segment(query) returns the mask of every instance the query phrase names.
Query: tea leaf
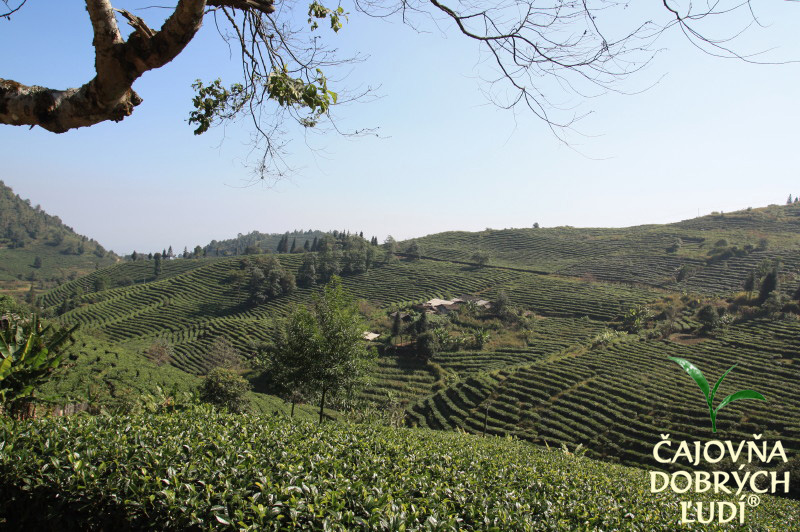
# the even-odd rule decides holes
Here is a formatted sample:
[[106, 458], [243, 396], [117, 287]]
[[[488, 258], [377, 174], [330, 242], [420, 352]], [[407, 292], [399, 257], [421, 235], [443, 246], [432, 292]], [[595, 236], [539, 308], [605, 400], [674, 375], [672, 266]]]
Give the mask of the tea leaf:
[[708, 400], [709, 401], [709, 405], [711, 406], [717, 390], [723, 380], [731, 370], [735, 368], [737, 364], [735, 364], [725, 372], [719, 379], [716, 383], [710, 396]]
[[700, 370], [690, 362], [684, 359], [676, 357], [669, 357], [669, 359], [675, 362], [683, 368], [693, 379], [698, 385], [706, 398], [707, 403], [709, 403], [709, 407], [711, 407], [709, 393], [709, 385], [707, 381]]
[[765, 397], [758, 392], [751, 390], [743, 390], [730, 395], [724, 399], [715, 412], [717, 412], [730, 403], [730, 402], [741, 399], [756, 399], [766, 401]]

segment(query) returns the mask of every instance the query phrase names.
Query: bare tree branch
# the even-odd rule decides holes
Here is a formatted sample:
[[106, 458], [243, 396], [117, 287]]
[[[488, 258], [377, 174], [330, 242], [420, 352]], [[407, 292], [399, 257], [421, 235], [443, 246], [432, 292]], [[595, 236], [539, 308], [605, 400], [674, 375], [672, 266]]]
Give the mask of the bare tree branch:
[[[252, 127], [254, 149], [260, 154], [256, 170], [258, 177], [282, 176], [288, 167], [283, 160], [287, 129], [293, 122], [306, 132], [324, 122], [338, 133], [360, 135], [371, 131], [342, 132], [332, 120], [331, 108], [341, 102], [361, 99], [370, 89], [344, 93], [329, 88], [340, 81], [330, 76], [341, 66], [360, 61], [360, 57], [343, 57], [315, 31], [323, 21], [336, 33], [348, 16], [341, 6], [332, 9], [315, 0], [309, 0], [307, 25], [299, 24], [296, 10], [306, 6], [283, 1], [277, 10], [272, 0], [178, 0], [158, 32], [150, 28], [139, 16], [111, 6], [111, 0], [85, 0], [94, 36], [96, 77], [79, 88], [57, 90], [0, 79], [0, 124], [37, 126], [58, 133], [108, 120], [121, 121], [142, 101], [131, 86], [144, 72], [164, 66], [180, 54], [197, 33], [205, 16], [212, 16], [222, 38], [238, 53], [242, 68], [240, 81], [224, 87], [221, 80], [195, 83], [194, 110], [189, 119], [198, 135], [215, 125], [245, 118]], [[489, 3], [472, 0], [354, 0], [356, 9], [373, 17], [397, 17], [417, 30], [420, 19], [451, 29], [480, 44], [483, 59], [478, 70], [490, 101], [505, 109], [526, 109], [545, 122], [559, 139], [581, 117], [571, 99], [580, 100], [610, 91], [625, 92], [621, 83], [648, 64], [656, 53], [655, 43], [664, 33], [677, 26], [689, 42], [709, 54], [751, 62], [755, 56], [735, 50], [732, 41], [748, 28], [748, 23], [717, 38], [704, 31], [706, 22], [726, 17], [761, 25], [749, 0], [709, 0], [699, 3], [664, 0], [657, 7], [663, 17], [628, 22], [627, 29], [617, 21], [631, 4], [626, 0], [498, 0]], [[27, 0], [1, 0], [9, 9], [0, 18], [7, 18], [21, 8]], [[117, 12], [135, 29], [124, 41], [117, 24]], [[746, 18], [735, 18], [740, 11]]]

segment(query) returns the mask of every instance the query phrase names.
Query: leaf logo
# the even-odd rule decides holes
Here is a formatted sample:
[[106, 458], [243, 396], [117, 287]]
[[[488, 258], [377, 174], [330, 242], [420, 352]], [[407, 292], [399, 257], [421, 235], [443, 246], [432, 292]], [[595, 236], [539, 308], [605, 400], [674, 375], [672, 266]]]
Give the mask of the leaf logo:
[[744, 399], [756, 399], [766, 401], [765, 397], [758, 392], [751, 390], [745, 390], [737, 392], [726, 397], [716, 409], [713, 408], [713, 400], [719, 386], [728, 373], [736, 367], [736, 363], [721, 376], [711, 391], [707, 381], [700, 370], [690, 362], [684, 359], [675, 357], [667, 357], [675, 362], [685, 370], [693, 379], [701, 389], [705, 396], [709, 411], [712, 427], [712, 432], [716, 433], [716, 418], [719, 411], [724, 407], [735, 400]]

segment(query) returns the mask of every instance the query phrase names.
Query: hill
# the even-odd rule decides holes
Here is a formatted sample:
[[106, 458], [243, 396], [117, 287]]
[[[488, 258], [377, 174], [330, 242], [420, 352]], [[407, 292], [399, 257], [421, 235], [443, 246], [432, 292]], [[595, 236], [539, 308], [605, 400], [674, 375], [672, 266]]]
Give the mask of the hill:
[[23, 295], [31, 289], [41, 292], [65, 281], [83, 276], [96, 269], [116, 263], [117, 257], [93, 240], [76, 233], [56, 216], [49, 215], [38, 206], [32, 206], [30, 200], [23, 200], [0, 180], [0, 293]]
[[235, 238], [218, 241], [214, 240], [202, 248], [205, 256], [229, 256], [251, 254], [255, 252], [262, 253], [276, 252], [281, 240], [286, 238], [289, 252], [294, 244], [297, 251], [302, 251], [306, 243], [310, 249], [314, 241], [329, 235], [338, 236], [339, 231], [325, 232], [318, 230], [295, 230], [287, 233], [261, 233], [257, 231], [253, 231], [247, 234], [240, 234]]
[[[746, 275], [764, 261], [781, 260], [787, 290], [797, 288], [796, 278], [800, 272], [800, 203], [786, 206], [774, 206], [722, 214], [718, 213], [673, 224], [640, 226], [616, 229], [559, 227], [549, 228], [490, 230], [475, 233], [461, 232], [447, 232], [416, 239], [424, 257], [474, 264], [473, 255], [479, 251], [486, 253], [491, 265], [594, 280], [637, 284], [677, 291], [723, 294], [741, 290]], [[402, 251], [408, 242], [399, 245]]]
[[[422, 258], [378, 256], [369, 267], [342, 266], [344, 286], [359, 300], [372, 330], [381, 334], [379, 359], [372, 384], [360, 396], [380, 409], [401, 409], [408, 424], [431, 428], [513, 436], [543, 445], [585, 445], [589, 456], [630, 465], [657, 467], [648, 451], [661, 433], [708, 440], [708, 409], [697, 397], [697, 387], [667, 356], [678, 356], [696, 363], [711, 380], [738, 364], [721, 386], [720, 395], [751, 387], [765, 394], [769, 402], [737, 401], [720, 412], [720, 436], [739, 439], [755, 433], [781, 439], [792, 454], [800, 450], [800, 387], [797, 378], [800, 305], [792, 301], [800, 278], [800, 205], [790, 205], [708, 216], [675, 224], [614, 229], [537, 228], [433, 235], [416, 240]], [[43, 308], [67, 323], [81, 323], [83, 333], [143, 358], [155, 342], [167, 342], [173, 351], [169, 364], [190, 374], [203, 374], [214, 365], [212, 346], [222, 336], [246, 357], [276, 334], [276, 327], [294, 306], [308, 303], [317, 287], [304, 287], [258, 304], [248, 297], [248, 263], [254, 256], [165, 260], [156, 276], [154, 261], [127, 262], [104, 268], [62, 285], [39, 298]], [[468, 305], [430, 314], [439, 349], [430, 357], [422, 356], [409, 331], [389, 341], [393, 311], [402, 310], [413, 324], [430, 298], [489, 300], [496, 306], [487, 310]], [[753, 271], [760, 277], [775, 273], [779, 288], [762, 302], [757, 285], [751, 293], [743, 292], [744, 281]], [[301, 253], [276, 256], [284, 268], [297, 274], [305, 255]], [[488, 265], [474, 261], [477, 250], [489, 255]], [[707, 307], [716, 318], [706, 327]]]

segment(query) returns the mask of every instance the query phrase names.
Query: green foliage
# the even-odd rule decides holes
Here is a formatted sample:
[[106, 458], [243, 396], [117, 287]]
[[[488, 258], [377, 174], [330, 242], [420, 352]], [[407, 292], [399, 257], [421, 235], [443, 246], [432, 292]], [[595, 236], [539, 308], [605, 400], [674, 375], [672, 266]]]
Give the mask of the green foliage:
[[437, 335], [432, 331], [425, 331], [417, 336], [416, 341], [416, 348], [418, 356], [424, 360], [428, 360], [435, 356], [439, 349], [439, 344]]
[[284, 268], [276, 258], [268, 256], [246, 259], [243, 265], [246, 269], [249, 277], [247, 286], [249, 294], [249, 300], [251, 304], [258, 305], [274, 298], [292, 293], [296, 287], [295, 275]]
[[249, 404], [249, 400], [246, 395], [251, 387], [247, 381], [235, 372], [229, 369], [219, 367], [212, 370], [202, 381], [198, 388], [199, 398], [203, 401], [224, 408], [233, 413], [241, 413], [247, 411]]
[[43, 382], [50, 377], [53, 371], [61, 365], [66, 355], [66, 348], [71, 341], [77, 326], [53, 330], [51, 326], [43, 327], [38, 317], [18, 318], [3, 316], [0, 319], [0, 400], [5, 409], [13, 412], [15, 403], [32, 396]]
[[296, 392], [306, 396], [319, 390], [320, 395], [320, 422], [323, 414], [326, 394], [334, 396], [343, 392], [352, 395], [359, 386], [363, 384], [374, 358], [374, 353], [368, 350], [362, 336], [365, 326], [354, 301], [343, 289], [340, 278], [335, 277], [325, 286], [321, 295], [315, 296], [313, 305], [310, 309], [303, 307], [293, 313], [281, 332], [275, 347], [268, 356], [266, 364], [267, 370], [275, 374], [272, 380], [282, 384], [284, 395]]
[[338, 32], [343, 26], [341, 19], [341, 17], [347, 17], [341, 5], [334, 10], [327, 8], [315, 0], [309, 6], [308, 16], [309, 16], [308, 22], [312, 31], [316, 30], [318, 27], [318, 23], [316, 19], [323, 19], [330, 18], [330, 27], [334, 32]]
[[282, 107], [299, 107], [306, 108], [310, 114], [300, 122], [307, 127], [314, 127], [321, 116], [329, 111], [330, 106], [336, 104], [339, 95], [327, 88], [327, 79], [320, 69], [316, 69], [317, 78], [307, 84], [303, 79], [291, 77], [288, 68], [285, 64], [282, 68], [275, 67], [269, 75], [267, 80], [266, 87], [269, 95]]
[[713, 330], [718, 328], [721, 324], [720, 314], [717, 308], [711, 305], [704, 305], [698, 312], [697, 317], [705, 330]]
[[630, 333], [637, 333], [643, 329], [647, 321], [652, 317], [652, 313], [648, 307], [643, 305], [638, 305], [627, 310], [623, 316], [622, 322], [622, 326], [624, 330]]
[[477, 349], [483, 349], [483, 348], [489, 340], [491, 335], [488, 331], [481, 329], [474, 331], [472, 336], [473, 346]]
[[308, 253], [303, 256], [302, 263], [298, 271], [297, 282], [301, 287], [310, 287], [316, 285], [317, 275], [316, 255]]
[[489, 262], [490, 258], [487, 252], [481, 251], [477, 251], [472, 255], [471, 260], [476, 263], [478, 267], [482, 267], [486, 266]]
[[[424, 430], [333, 424], [321, 427], [276, 416], [240, 416], [198, 408], [171, 414], [124, 416], [89, 416], [24, 422], [16, 430], [0, 425], [0, 518], [10, 530], [132, 530], [455, 530], [626, 530], [673, 531], [680, 516], [680, 494], [650, 494], [647, 471], [589, 460], [556, 450], [551, 452], [517, 441]], [[798, 502], [764, 495], [758, 508], [748, 509], [746, 524], [756, 530], [787, 530], [788, 521], [798, 514]], [[708, 493], [693, 495], [694, 500], [739, 502], [733, 495]]]
[[758, 300], [759, 304], [763, 304], [774, 291], [778, 290], [778, 272], [776, 268], [766, 274], [761, 282]]
[[251, 97], [240, 83], [235, 83], [228, 89], [222, 86], [221, 80], [218, 78], [208, 85], [204, 85], [198, 78], [192, 86], [196, 93], [193, 98], [192, 103], [195, 109], [190, 113], [189, 123], [198, 125], [193, 134], [199, 135], [204, 133], [216, 122], [234, 117], [238, 112], [242, 110], [247, 102]]

